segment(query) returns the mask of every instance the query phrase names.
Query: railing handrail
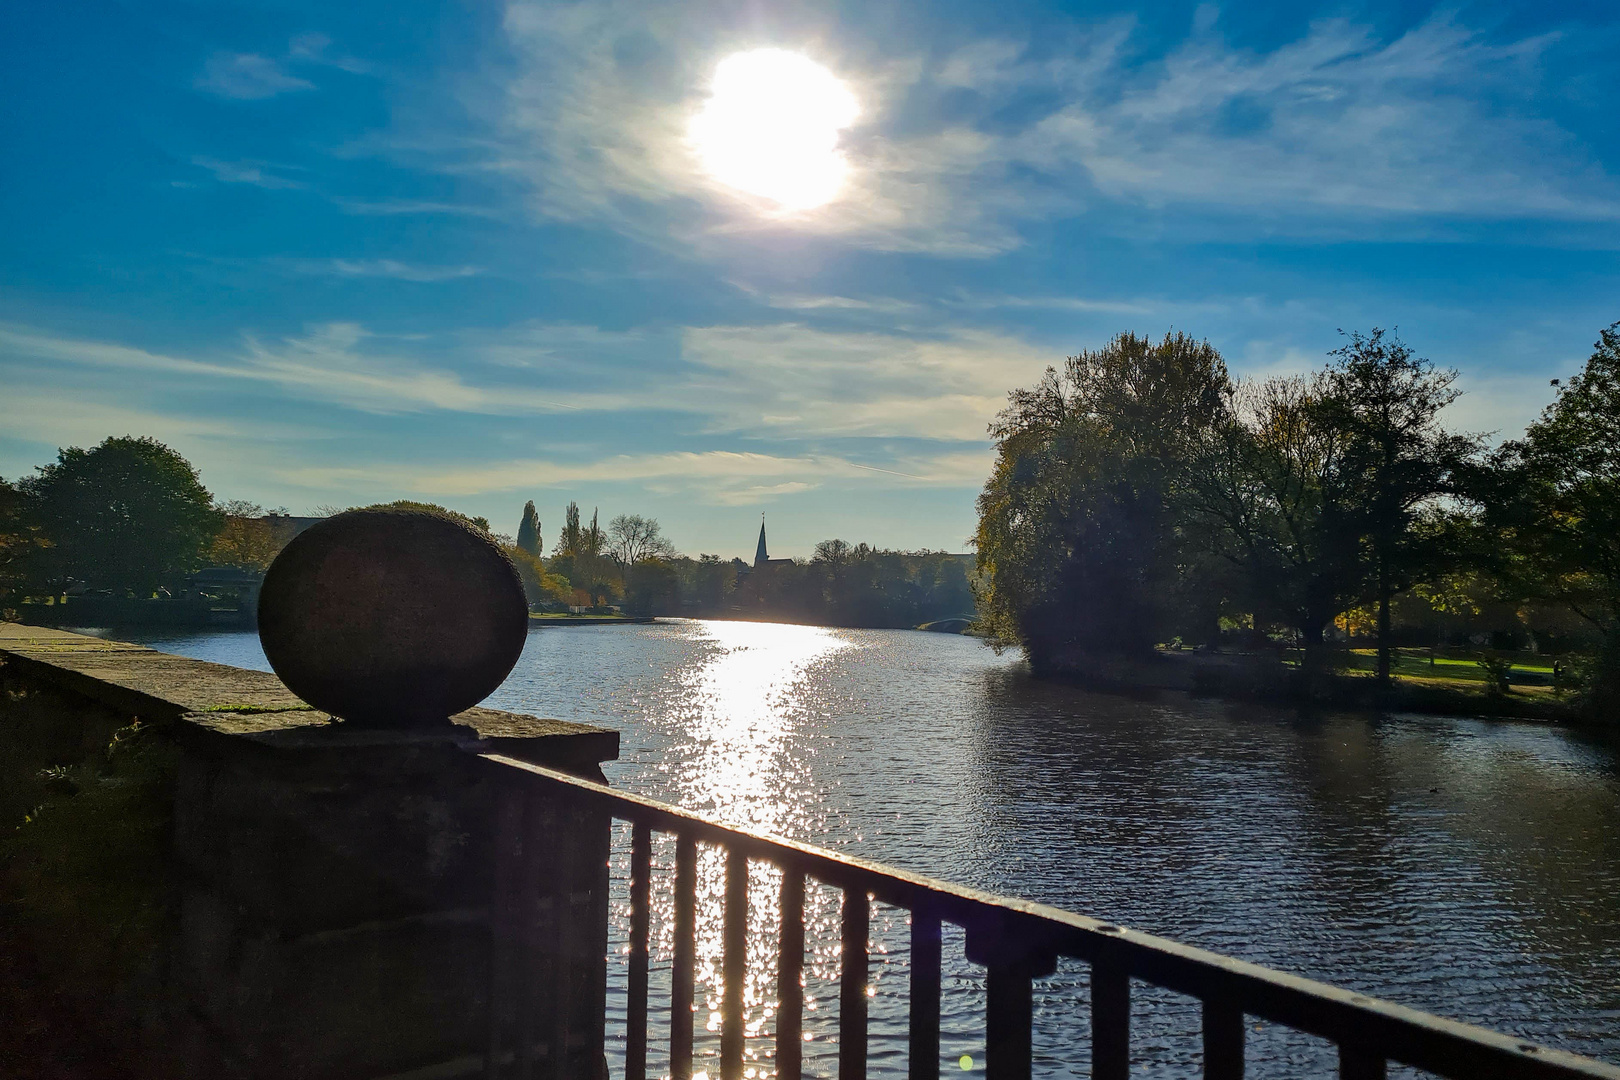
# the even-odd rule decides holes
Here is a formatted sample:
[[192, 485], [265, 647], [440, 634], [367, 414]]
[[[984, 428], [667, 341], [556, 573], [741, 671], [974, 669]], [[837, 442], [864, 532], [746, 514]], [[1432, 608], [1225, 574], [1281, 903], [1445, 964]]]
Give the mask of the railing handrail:
[[775, 835], [747, 826], [726, 824], [696, 812], [501, 754], [483, 753], [481, 758], [572, 790], [581, 799], [603, 805], [612, 816], [683, 837], [720, 844], [751, 857], [795, 869], [833, 886], [864, 891], [881, 901], [1046, 953], [1105, 964], [1134, 978], [1333, 1041], [1457, 1080], [1494, 1077], [1582, 1077], [1620, 1080], [1620, 1067], [1304, 978], [1036, 902], [991, 893]]

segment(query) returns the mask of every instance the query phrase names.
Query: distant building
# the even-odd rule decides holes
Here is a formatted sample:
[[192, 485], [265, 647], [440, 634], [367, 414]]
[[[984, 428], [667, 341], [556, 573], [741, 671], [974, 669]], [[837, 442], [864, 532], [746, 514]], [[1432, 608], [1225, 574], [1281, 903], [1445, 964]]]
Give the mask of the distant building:
[[755, 569], [763, 569], [771, 566], [792, 565], [793, 559], [770, 559], [768, 553], [765, 524], [762, 520], [756, 551], [755, 559], [753, 565]]

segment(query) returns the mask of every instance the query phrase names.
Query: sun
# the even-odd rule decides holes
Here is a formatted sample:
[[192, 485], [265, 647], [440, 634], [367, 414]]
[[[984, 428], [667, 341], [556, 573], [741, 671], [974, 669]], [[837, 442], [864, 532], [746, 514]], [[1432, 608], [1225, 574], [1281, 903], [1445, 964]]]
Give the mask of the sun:
[[860, 111], [852, 91], [829, 70], [802, 55], [781, 49], [760, 49], [731, 55], [716, 67], [711, 98], [691, 122], [690, 137], [709, 175], [727, 186], [777, 203], [784, 210], [805, 210], [824, 205], [837, 196], [850, 169], [838, 145], [840, 132], [852, 124]]

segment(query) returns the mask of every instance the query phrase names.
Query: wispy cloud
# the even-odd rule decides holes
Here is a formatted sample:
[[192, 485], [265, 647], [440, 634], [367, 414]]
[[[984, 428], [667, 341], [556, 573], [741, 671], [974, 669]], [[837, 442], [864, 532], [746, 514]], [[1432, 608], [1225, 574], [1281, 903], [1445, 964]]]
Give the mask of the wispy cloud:
[[315, 260], [289, 260], [283, 263], [296, 273], [312, 275], [351, 278], [386, 278], [419, 283], [430, 283], [461, 279], [479, 275], [485, 272], [483, 268], [475, 266], [430, 266], [406, 263], [390, 259], [355, 259], [334, 258]]
[[218, 182], [246, 184], [268, 189], [300, 189], [307, 186], [302, 182], [278, 175], [273, 170], [278, 167], [262, 161], [237, 161], [233, 162], [200, 156], [192, 159], [193, 164], [211, 173]]
[[703, 243], [706, 238], [786, 231], [837, 237], [861, 246], [959, 256], [992, 255], [1017, 246], [1032, 223], [1123, 204], [1149, 214], [1179, 207], [1285, 231], [1397, 229], [1425, 220], [1620, 221], [1620, 188], [1590, 149], [1548, 116], [1534, 95], [1555, 37], [1499, 42], [1443, 13], [1390, 40], [1348, 19], [1317, 21], [1298, 39], [1265, 52], [1234, 45], [1205, 11], [1182, 43], [1159, 55], [1140, 55], [1125, 21], [1059, 32], [1064, 42], [982, 41], [959, 51], [879, 59], [838, 45], [833, 27], [820, 34], [817, 56], [855, 86], [864, 113], [844, 145], [853, 170], [849, 194], [825, 208], [800, 215], [764, 215], [703, 177], [684, 133], [713, 63], [729, 49], [748, 45], [726, 29], [725, 9], [699, 4], [630, 4], [628, 0], [569, 6], [513, 0], [505, 24], [520, 61], [506, 90], [500, 148], [486, 167], [527, 180], [543, 217], [605, 222], [645, 237]]
[[376, 414], [442, 412], [509, 417], [562, 410], [663, 412], [693, 416], [702, 432], [790, 440], [836, 437], [917, 438], [945, 443], [984, 443], [986, 425], [1004, 403], [1007, 388], [1026, 384], [1062, 355], [1016, 338], [980, 330], [937, 330], [925, 338], [893, 333], [827, 331], [795, 323], [684, 328], [673, 335], [606, 331], [563, 324], [519, 328], [493, 335], [473, 333], [411, 344], [434, 361], [400, 352], [395, 342], [350, 323], [330, 323], [272, 341], [246, 334], [240, 346], [206, 358], [194, 358], [0, 325], [0, 359], [14, 364], [37, 361], [171, 377], [181, 384], [245, 382], [274, 385], [303, 401], [315, 401]]
[[261, 100], [292, 92], [316, 89], [314, 82], [289, 72], [288, 66], [335, 68], [353, 74], [369, 73], [373, 66], [359, 58], [334, 50], [331, 37], [319, 32], [305, 32], [292, 37], [284, 54], [278, 58], [255, 53], [216, 52], [208, 57], [194, 83], [197, 89], [222, 97], [237, 100]]
[[500, 217], [500, 211], [489, 208], [457, 203], [415, 199], [366, 199], [344, 196], [337, 196], [332, 199], [341, 209], [350, 214], [369, 216], [421, 215], [446, 215], [488, 217]]
[[69, 395], [56, 388], [11, 385], [0, 399], [0, 422], [9, 437], [60, 446], [96, 444], [113, 434], [154, 434], [166, 439], [216, 439], [224, 441], [303, 440], [319, 438], [322, 433], [310, 427], [282, 422], [250, 420], [192, 413], [177, 409], [146, 409], [95, 397], [104, 391], [82, 389]]
[[825, 331], [796, 323], [764, 326], [723, 326], [687, 329], [683, 338], [683, 355], [703, 370], [663, 392], [672, 399], [700, 401], [713, 429], [784, 435], [902, 436], [946, 440], [984, 441], [989, 420], [1003, 407], [1007, 390], [1037, 378], [1047, 365], [1061, 361], [1061, 355], [1013, 337], [980, 330], [942, 331], [929, 336]]
[[208, 58], [195, 83], [198, 89], [223, 97], [239, 100], [261, 100], [289, 92], [315, 89], [312, 82], [288, 73], [281, 62], [258, 54], [218, 52]]
[[374, 349], [366, 331], [353, 324], [338, 323], [317, 327], [305, 335], [268, 342], [249, 336], [240, 350], [215, 359], [203, 360], [172, 356], [116, 344], [60, 337], [0, 325], [0, 357], [15, 362], [29, 359], [184, 377], [193, 386], [197, 380], [238, 381], [276, 385], [306, 401], [317, 401], [377, 414], [447, 411], [492, 415], [518, 415], [576, 409], [617, 407], [619, 400], [606, 395], [577, 395], [574, 402], [563, 401], [522, 384], [473, 385], [460, 375]]
[[371, 64], [360, 59], [334, 50], [332, 40], [328, 35], [318, 32], [307, 32], [295, 36], [290, 40], [287, 54], [290, 59], [302, 62], [333, 67], [352, 74], [368, 74], [374, 69]]
[[891, 486], [975, 486], [981, 481], [988, 458], [983, 455], [946, 454], [934, 459], [904, 459], [915, 473], [866, 466], [836, 455], [777, 455], [728, 451], [680, 452], [614, 456], [587, 462], [528, 459], [442, 466], [422, 465], [407, 467], [386, 464], [361, 467], [307, 466], [278, 470], [277, 479], [306, 488], [399, 492], [441, 497], [467, 496], [511, 490], [576, 486], [583, 484], [634, 484], [650, 492], [688, 494], [713, 505], [745, 505], [811, 490], [833, 482]]

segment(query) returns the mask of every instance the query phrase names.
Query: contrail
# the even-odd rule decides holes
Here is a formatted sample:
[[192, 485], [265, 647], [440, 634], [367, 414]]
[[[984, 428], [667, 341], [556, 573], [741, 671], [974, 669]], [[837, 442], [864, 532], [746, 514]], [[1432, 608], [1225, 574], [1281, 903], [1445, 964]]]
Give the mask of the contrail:
[[844, 463], [853, 467], [864, 470], [926, 481], [928, 478], [908, 473], [901, 472], [864, 465], [849, 461], [845, 461]]

